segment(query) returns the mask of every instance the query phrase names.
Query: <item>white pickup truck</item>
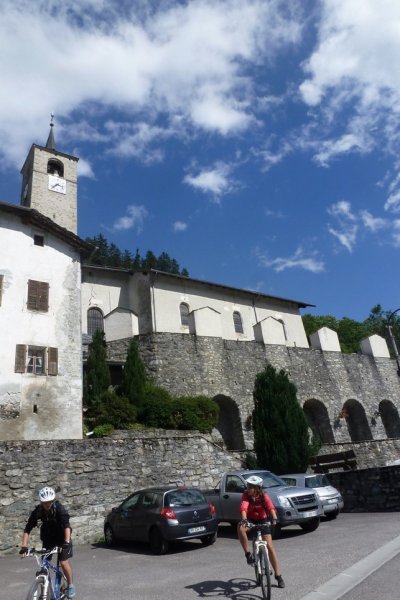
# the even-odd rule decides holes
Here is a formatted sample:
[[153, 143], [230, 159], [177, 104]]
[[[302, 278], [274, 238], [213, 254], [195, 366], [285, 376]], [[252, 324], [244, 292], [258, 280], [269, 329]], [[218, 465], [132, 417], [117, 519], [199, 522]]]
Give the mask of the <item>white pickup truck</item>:
[[323, 511], [322, 504], [314, 491], [309, 489], [287, 485], [284, 481], [270, 471], [262, 470], [239, 470], [224, 473], [218, 485], [213, 490], [202, 490], [207, 499], [215, 505], [218, 522], [225, 522], [236, 523], [241, 519], [239, 509], [241, 497], [246, 487], [246, 479], [252, 475], [257, 475], [263, 479], [263, 488], [267, 492], [276, 508], [278, 516], [278, 524], [275, 530], [274, 537], [279, 537], [281, 527], [298, 524], [306, 532], [311, 532], [318, 528]]

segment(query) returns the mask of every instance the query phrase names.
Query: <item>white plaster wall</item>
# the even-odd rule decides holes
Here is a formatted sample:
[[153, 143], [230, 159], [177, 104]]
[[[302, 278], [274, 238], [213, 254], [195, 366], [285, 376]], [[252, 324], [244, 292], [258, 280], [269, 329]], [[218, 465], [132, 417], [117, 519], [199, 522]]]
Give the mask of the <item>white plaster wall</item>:
[[[209, 307], [204, 308], [195, 310], [191, 313], [194, 323], [194, 329], [193, 333], [199, 336], [208, 336], [212, 335], [216, 337], [222, 337], [222, 330], [221, 325], [222, 325], [220, 313], [213, 309]], [[212, 334], [208, 333], [213, 330]]]
[[281, 320], [277, 320], [277, 319], [271, 316], [264, 319], [260, 323], [255, 324], [254, 328], [254, 333], [256, 341], [262, 342], [266, 344], [286, 345], [286, 340], [285, 329]]
[[[82, 437], [82, 371], [80, 305], [80, 266], [79, 255], [68, 245], [49, 234], [45, 234], [45, 246], [41, 247], [33, 245], [33, 233], [39, 233], [28, 225], [23, 225], [16, 216], [2, 214], [0, 224], [0, 271], [4, 276], [4, 285], [2, 303], [0, 307], [0, 329], [2, 342], [0, 346], [0, 405], [8, 402], [11, 398], [19, 412], [19, 416], [11, 419], [0, 419], [0, 439], [54, 439], [62, 437], [73, 439]], [[32, 345], [58, 348], [58, 376], [42, 376], [14, 373], [16, 344]], [[29, 278], [49, 283], [49, 312], [41, 313], [27, 310], [27, 291]], [[32, 412], [34, 403], [38, 409], [37, 415]]]
[[128, 310], [118, 308], [108, 315], [106, 315], [104, 324], [105, 336], [107, 341], [111, 341], [134, 336], [139, 333], [138, 326], [138, 317]]
[[341, 352], [341, 350], [337, 332], [327, 327], [322, 327], [317, 331], [310, 335], [310, 341], [313, 348], [319, 349], [323, 351], [330, 351]]
[[[93, 269], [89, 267], [84, 267], [82, 271], [82, 288], [81, 292], [82, 296], [82, 329], [83, 333], [87, 333], [87, 312], [89, 308], [94, 307], [100, 308], [104, 316], [110, 313], [118, 307], [123, 307], [127, 309], [132, 309], [129, 299], [129, 283], [130, 275], [125, 272], [117, 272]], [[130, 334], [123, 336], [127, 338]]]
[[[269, 317], [283, 321], [286, 335], [286, 345], [308, 348], [308, 343], [299, 311], [296, 305], [291, 302], [259, 296], [246, 296], [241, 291], [217, 287], [206, 283], [160, 275], [156, 276], [154, 286], [149, 287], [150, 276], [136, 272], [133, 276], [126, 272], [110, 271], [85, 267], [83, 271], [82, 294], [82, 313], [83, 331], [87, 333], [87, 311], [90, 306], [99, 307], [105, 315], [119, 307], [132, 310], [138, 317], [139, 333], [159, 332], [182, 333], [193, 333], [190, 328], [181, 324], [180, 311], [181, 302], [188, 303], [190, 313], [208, 307], [220, 314], [220, 326], [216, 325], [215, 315], [210, 311], [201, 316], [201, 333], [196, 330], [197, 335], [212, 336], [220, 336], [224, 339], [250, 341], [255, 339], [253, 328], [255, 324]], [[235, 333], [232, 314], [236, 311], [241, 314], [243, 326], [243, 334]]]
[[366, 355], [377, 357], [390, 358], [390, 355], [386, 341], [383, 337], [375, 334], [361, 341], [360, 346], [361, 352]]
[[[189, 333], [188, 328], [181, 325], [179, 307], [181, 302], [187, 303], [191, 312], [208, 306], [221, 314], [221, 330], [223, 339], [238, 340], [255, 340], [253, 326], [258, 322], [271, 316], [284, 322], [286, 334], [286, 344], [290, 346], [308, 347], [307, 339], [298, 309], [291, 303], [258, 296], [253, 307], [253, 297], [247, 298], [238, 291], [214, 287], [208, 284], [171, 278], [171, 280], [156, 281], [154, 289], [154, 310], [156, 314], [157, 332]], [[234, 329], [233, 314], [236, 310], [241, 314], [243, 325], [243, 334], [237, 334]], [[213, 318], [207, 323], [202, 323], [202, 335], [213, 336]]]

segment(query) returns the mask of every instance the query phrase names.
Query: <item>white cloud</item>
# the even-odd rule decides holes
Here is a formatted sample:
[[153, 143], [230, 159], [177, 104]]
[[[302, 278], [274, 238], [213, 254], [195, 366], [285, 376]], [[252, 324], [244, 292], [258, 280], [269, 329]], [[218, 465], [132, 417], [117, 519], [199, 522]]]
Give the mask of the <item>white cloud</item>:
[[317, 257], [317, 252], [315, 251], [306, 252], [300, 245], [293, 255], [288, 257], [281, 257], [271, 258], [266, 254], [259, 251], [257, 253], [260, 265], [273, 268], [277, 272], [281, 272], [287, 269], [300, 268], [315, 273], [319, 273], [325, 270], [324, 262]]
[[375, 217], [367, 210], [361, 210], [360, 214], [362, 221], [365, 227], [372, 232], [377, 232], [388, 227], [390, 223], [385, 219], [379, 217]]
[[[148, 142], [154, 143], [160, 127], [170, 129], [177, 118], [182, 124], [181, 134], [186, 130], [204, 130], [226, 136], [243, 130], [253, 123], [257, 94], [247, 67], [272, 60], [281, 48], [298, 41], [301, 31], [294, 9], [296, 2], [288, 9], [284, 0], [192, 0], [151, 4], [138, 0], [129, 7], [129, 2], [122, 5], [114, 0], [66, 0], [62, 3], [51, 0], [3, 0], [0, 9], [0, 79], [2, 83], [0, 102], [0, 144], [5, 162], [19, 166], [31, 141], [44, 138], [50, 112], [56, 112], [57, 122], [68, 124], [72, 138], [75, 118], [83, 119], [89, 123], [84, 131], [75, 130], [74, 144], [80, 136], [99, 141], [104, 134], [93, 131], [95, 118], [108, 111], [118, 111], [121, 121], [130, 124], [136, 119], [147, 123], [148, 129], [137, 127], [116, 141], [111, 131], [105, 132], [106, 140], [115, 142], [115, 151], [128, 156], [139, 156]], [[151, 160], [160, 159], [153, 148]]]
[[113, 229], [118, 231], [123, 230], [135, 229], [138, 233], [142, 230], [144, 221], [148, 213], [143, 205], [128, 205], [127, 208], [127, 214], [124, 216], [119, 218], [115, 221], [113, 225]]
[[80, 159], [77, 166], [77, 172], [79, 177], [87, 177], [93, 179], [95, 178], [93, 170], [91, 165], [90, 162], [84, 159], [80, 158]]
[[357, 218], [353, 213], [349, 202], [342, 200], [330, 206], [327, 210], [328, 214], [337, 219], [337, 226], [328, 225], [328, 232], [335, 237], [339, 242], [343, 246], [350, 252], [352, 252], [356, 242], [358, 229]]
[[214, 200], [219, 201], [219, 197], [235, 190], [238, 185], [231, 176], [232, 166], [222, 162], [218, 162], [212, 167], [202, 170], [195, 175], [191, 174], [185, 176], [183, 181], [187, 184], [207, 194], [211, 194], [214, 198]]
[[188, 226], [187, 223], [181, 221], [177, 221], [173, 223], [173, 228], [174, 232], [181, 232], [186, 230]]

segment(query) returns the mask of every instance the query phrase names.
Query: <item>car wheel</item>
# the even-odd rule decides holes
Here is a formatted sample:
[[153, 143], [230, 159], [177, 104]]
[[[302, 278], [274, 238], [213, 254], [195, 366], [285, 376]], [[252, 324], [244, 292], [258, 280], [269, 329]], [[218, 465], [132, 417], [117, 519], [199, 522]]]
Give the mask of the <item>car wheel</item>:
[[325, 514], [326, 519], [331, 520], [332, 520], [336, 519], [339, 513], [339, 511], [335, 510], [336, 511], [332, 511]]
[[307, 533], [315, 531], [318, 527], [320, 523], [320, 518], [319, 517], [312, 519], [309, 521], [300, 525], [303, 531], [307, 532]]
[[168, 549], [168, 543], [165, 539], [162, 534], [157, 527], [153, 527], [150, 532], [149, 537], [149, 542], [151, 550], [154, 554], [161, 555], [166, 553]]
[[208, 546], [214, 544], [216, 541], [217, 537], [217, 533], [214, 533], [201, 538], [200, 538], [202, 543], [204, 546]]
[[115, 545], [117, 541], [117, 540], [111, 527], [109, 524], [106, 524], [104, 528], [104, 533], [105, 541], [106, 545], [110, 547]]

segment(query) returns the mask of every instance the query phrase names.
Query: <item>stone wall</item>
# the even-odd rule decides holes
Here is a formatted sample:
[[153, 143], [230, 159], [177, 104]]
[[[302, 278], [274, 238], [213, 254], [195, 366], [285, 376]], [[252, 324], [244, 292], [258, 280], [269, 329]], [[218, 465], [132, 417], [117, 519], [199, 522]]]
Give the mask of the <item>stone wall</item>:
[[[148, 371], [154, 380], [175, 395], [191, 395], [204, 394], [211, 397], [222, 395], [230, 398], [238, 405], [246, 446], [251, 449], [253, 440], [251, 429], [248, 424], [254, 406], [252, 395], [256, 373], [262, 371], [267, 361], [278, 369], [284, 368], [297, 387], [299, 400], [302, 405], [309, 400], [320, 402], [326, 409], [335, 443], [351, 442], [351, 438], [345, 420], [338, 420], [338, 414], [347, 400], [354, 400], [360, 403], [365, 412], [372, 439], [381, 439], [387, 437], [381, 418], [374, 417], [382, 400], [391, 401], [400, 413], [400, 382], [395, 361], [388, 358], [380, 358], [359, 354], [349, 354], [275, 345], [267, 345], [257, 342], [234, 341], [213, 337], [198, 337], [193, 335], [160, 333], [137, 336], [141, 355]], [[130, 339], [108, 343], [108, 357], [111, 362], [123, 364]]]
[[338, 489], [339, 489], [344, 499], [344, 512], [391, 512], [400, 510], [400, 465], [398, 466], [366, 469], [351, 471], [332, 473], [328, 475], [330, 483]]
[[[240, 467], [241, 455], [223, 452], [209, 437], [194, 433], [155, 430], [150, 432], [121, 432], [110, 438], [77, 440], [0, 442], [0, 554], [14, 551], [20, 540], [28, 515], [37, 503], [37, 490], [46, 485], [56, 487], [59, 499], [69, 509], [75, 544], [98, 540], [102, 536], [104, 515], [133, 491], [143, 486], [165, 483], [182, 483], [202, 487], [210, 487], [216, 484], [223, 471]], [[38, 533], [35, 529], [31, 536], [31, 541], [38, 543]]]

